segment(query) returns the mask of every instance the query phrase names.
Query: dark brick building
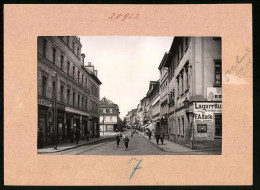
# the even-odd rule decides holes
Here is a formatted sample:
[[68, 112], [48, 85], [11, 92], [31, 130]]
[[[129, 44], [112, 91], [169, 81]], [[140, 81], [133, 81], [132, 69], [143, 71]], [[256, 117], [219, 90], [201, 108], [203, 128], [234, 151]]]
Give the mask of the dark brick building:
[[[57, 135], [60, 142], [69, 138], [71, 133], [77, 129], [80, 129], [82, 136], [84, 137], [88, 131], [92, 137], [99, 136], [99, 91], [101, 83], [97, 76], [97, 72], [92, 64], [84, 65], [85, 54], [81, 53], [82, 45], [79, 38], [75, 36], [57, 36], [55, 37], [48, 36], [44, 37], [38, 37], [37, 44], [37, 62], [38, 102], [38, 132], [41, 131], [42, 135], [41, 141], [45, 144], [50, 144], [53, 140], [55, 121], [57, 124]], [[57, 109], [53, 109], [56, 104]]]

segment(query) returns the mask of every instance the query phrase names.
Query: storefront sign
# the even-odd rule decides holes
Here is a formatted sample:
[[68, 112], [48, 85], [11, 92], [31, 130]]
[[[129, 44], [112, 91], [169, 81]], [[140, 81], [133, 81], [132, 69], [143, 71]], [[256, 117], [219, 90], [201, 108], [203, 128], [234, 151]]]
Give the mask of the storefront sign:
[[39, 98], [38, 100], [38, 104], [41, 105], [49, 107], [52, 107], [52, 102], [51, 101]]
[[222, 101], [222, 88], [220, 87], [208, 87], [207, 90], [207, 100], [210, 101]]
[[80, 116], [76, 115], [74, 115], [74, 119], [80, 119]]
[[202, 103], [198, 102], [195, 102], [194, 105], [194, 112], [203, 112], [208, 111], [216, 113], [221, 113], [222, 111], [222, 103], [210, 103], [204, 102], [206, 103], [202, 102], [204, 103], [200, 102]]

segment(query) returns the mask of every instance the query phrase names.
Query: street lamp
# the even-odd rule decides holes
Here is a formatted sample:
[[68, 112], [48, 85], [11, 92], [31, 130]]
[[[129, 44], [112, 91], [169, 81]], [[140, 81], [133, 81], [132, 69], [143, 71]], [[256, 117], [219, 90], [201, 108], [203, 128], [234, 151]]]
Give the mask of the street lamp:
[[192, 137], [190, 138], [191, 140], [191, 144], [192, 142], [191, 147], [193, 150], [194, 135], [194, 128], [193, 121], [194, 113], [193, 112], [189, 112], [189, 108], [190, 102], [187, 98], [187, 96], [184, 101], [183, 101], [186, 113], [188, 120], [189, 122], [189, 116], [193, 117], [192, 118], [192, 123], [191, 121], [192, 126], [191, 130], [192, 128]]

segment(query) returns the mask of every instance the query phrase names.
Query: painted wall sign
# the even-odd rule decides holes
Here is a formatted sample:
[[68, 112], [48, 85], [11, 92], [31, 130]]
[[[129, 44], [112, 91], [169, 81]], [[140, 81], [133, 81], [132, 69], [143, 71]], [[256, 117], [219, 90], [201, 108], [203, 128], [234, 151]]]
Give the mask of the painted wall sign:
[[197, 124], [197, 132], [202, 133], [206, 133], [207, 131], [207, 124]]
[[38, 104], [50, 107], [52, 107], [52, 102], [51, 101], [40, 98], [38, 100]]
[[222, 101], [222, 88], [220, 87], [207, 87], [207, 100], [210, 101]]
[[218, 103], [202, 102], [195, 102], [194, 105], [194, 112], [208, 112], [206, 111], [217, 113], [222, 113], [222, 103]]

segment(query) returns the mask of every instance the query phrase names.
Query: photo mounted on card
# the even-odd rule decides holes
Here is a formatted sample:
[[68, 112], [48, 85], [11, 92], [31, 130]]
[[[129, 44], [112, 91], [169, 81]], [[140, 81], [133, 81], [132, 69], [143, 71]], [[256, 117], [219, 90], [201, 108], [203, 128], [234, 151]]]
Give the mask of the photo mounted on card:
[[[220, 5], [73, 5], [5, 5], [5, 114], [4, 138], [5, 154], [5, 185], [192, 185], [252, 185], [252, 110], [252, 44], [252, 18], [251, 5]], [[159, 14], [151, 19], [151, 14], [156, 10]], [[18, 56], [13, 56], [14, 46], [17, 51]], [[23, 9], [26, 14], [17, 10]]]

